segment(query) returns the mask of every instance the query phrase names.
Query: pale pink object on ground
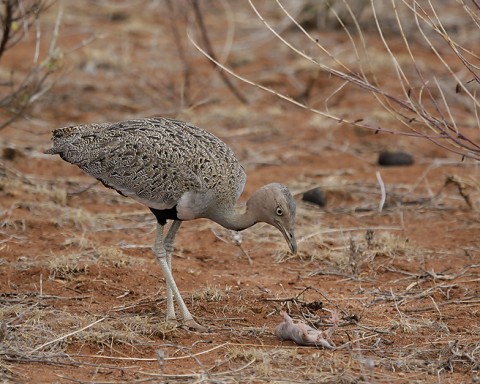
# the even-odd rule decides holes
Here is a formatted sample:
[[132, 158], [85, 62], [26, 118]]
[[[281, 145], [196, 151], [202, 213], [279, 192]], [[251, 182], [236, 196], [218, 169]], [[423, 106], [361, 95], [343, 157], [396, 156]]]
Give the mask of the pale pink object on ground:
[[275, 330], [276, 336], [283, 340], [293, 340], [296, 344], [306, 346], [322, 346], [331, 349], [336, 347], [332, 342], [327, 340], [333, 333], [337, 326], [338, 320], [338, 316], [332, 313], [332, 320], [334, 320], [334, 326], [325, 332], [317, 330], [304, 323], [300, 322], [294, 323], [292, 318], [284, 311], [279, 312], [283, 317], [283, 322], [278, 325]]

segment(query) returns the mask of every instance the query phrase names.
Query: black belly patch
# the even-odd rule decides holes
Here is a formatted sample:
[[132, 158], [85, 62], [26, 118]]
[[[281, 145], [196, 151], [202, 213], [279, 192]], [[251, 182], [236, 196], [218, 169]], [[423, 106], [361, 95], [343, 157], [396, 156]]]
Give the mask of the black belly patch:
[[179, 220], [178, 216], [177, 215], [177, 210], [175, 205], [173, 208], [161, 210], [153, 208], [148, 207], [155, 216], [157, 220], [160, 225], [165, 225], [168, 219], [169, 220]]

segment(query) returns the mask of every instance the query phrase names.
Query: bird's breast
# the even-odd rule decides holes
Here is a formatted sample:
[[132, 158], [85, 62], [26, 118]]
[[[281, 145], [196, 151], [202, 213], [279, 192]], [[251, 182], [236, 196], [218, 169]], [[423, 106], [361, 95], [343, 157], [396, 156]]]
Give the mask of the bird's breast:
[[200, 192], [196, 191], [188, 191], [182, 194], [177, 204], [177, 215], [180, 220], [191, 220], [202, 217], [205, 217], [215, 204], [216, 200], [214, 193], [210, 190]]

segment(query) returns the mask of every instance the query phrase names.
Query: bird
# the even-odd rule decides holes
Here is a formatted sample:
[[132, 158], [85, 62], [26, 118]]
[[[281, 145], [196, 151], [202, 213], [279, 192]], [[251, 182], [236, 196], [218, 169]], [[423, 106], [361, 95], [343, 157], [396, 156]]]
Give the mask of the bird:
[[[148, 207], [156, 219], [156, 233], [152, 250], [161, 267], [166, 283], [167, 320], [189, 329], [205, 332], [209, 329], [196, 321], [185, 304], [172, 274], [172, 258], [175, 236], [182, 222], [202, 218], [209, 219], [230, 230], [240, 231], [262, 222], [272, 225], [280, 231], [293, 254], [298, 253], [294, 229], [295, 224], [296, 204], [288, 187], [279, 183], [270, 183], [256, 190], [244, 204], [237, 204], [246, 182], [246, 173], [232, 149], [219, 138], [206, 130], [184, 121], [162, 117], [152, 117], [113, 122], [73, 125], [53, 130], [52, 136], [53, 146], [44, 153], [52, 155], [58, 155], [67, 162], [75, 165], [89, 175], [97, 179], [105, 186]], [[177, 319], [174, 304], [175, 298], [182, 320]], [[172, 222], [165, 234], [167, 220]]]

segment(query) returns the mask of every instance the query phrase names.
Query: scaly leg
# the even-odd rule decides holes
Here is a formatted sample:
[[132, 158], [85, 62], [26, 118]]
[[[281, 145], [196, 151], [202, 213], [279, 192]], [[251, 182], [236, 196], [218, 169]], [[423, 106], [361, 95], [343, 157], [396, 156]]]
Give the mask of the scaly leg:
[[[174, 242], [175, 236], [182, 222], [176, 219], [172, 224], [167, 234], [164, 239], [164, 248], [165, 246], [167, 264], [171, 272], [172, 270], [172, 256], [174, 248]], [[167, 320], [176, 320], [173, 298], [172, 290], [167, 286], [166, 292], [167, 302]]]
[[[164, 227], [157, 222], [157, 232], [155, 242], [153, 248], [154, 253], [162, 269], [166, 281], [167, 291], [167, 294], [169, 289], [176, 300], [183, 318], [183, 322], [187, 327], [196, 329], [201, 332], [205, 332], [208, 330], [206, 327], [202, 326], [196, 322], [186, 306], [176, 285], [170, 268], [167, 261], [167, 254], [164, 243], [163, 232]], [[169, 314], [167, 312], [167, 319]]]

